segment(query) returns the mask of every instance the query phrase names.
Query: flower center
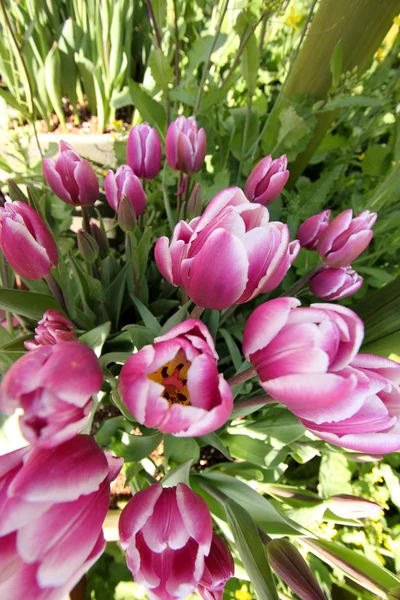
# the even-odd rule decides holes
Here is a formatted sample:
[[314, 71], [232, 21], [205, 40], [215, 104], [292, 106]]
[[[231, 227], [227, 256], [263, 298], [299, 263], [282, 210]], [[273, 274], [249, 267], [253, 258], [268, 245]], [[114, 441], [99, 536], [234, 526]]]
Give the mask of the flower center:
[[158, 383], [164, 386], [163, 397], [168, 400], [170, 408], [174, 404], [191, 405], [189, 392], [187, 386], [187, 373], [191, 363], [187, 360], [184, 352], [180, 350], [172, 361], [163, 366], [154, 373], [148, 375], [149, 379]]

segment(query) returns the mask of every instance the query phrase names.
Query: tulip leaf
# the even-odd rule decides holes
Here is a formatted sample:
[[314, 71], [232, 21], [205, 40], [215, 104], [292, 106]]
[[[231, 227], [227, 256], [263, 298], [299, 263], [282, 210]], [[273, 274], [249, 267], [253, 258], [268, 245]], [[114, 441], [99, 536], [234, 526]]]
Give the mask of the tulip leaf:
[[122, 415], [116, 417], [110, 418], [103, 422], [95, 436], [94, 436], [97, 443], [100, 447], [108, 448], [112, 444], [112, 440], [118, 430], [124, 429], [124, 427], [129, 427], [131, 430], [131, 425]]
[[142, 86], [131, 79], [128, 83], [132, 102], [137, 110], [138, 110], [143, 120], [149, 122], [149, 124], [156, 127], [163, 138], [164, 138], [166, 125], [166, 114], [163, 105], [152, 98], [145, 90]]
[[139, 299], [134, 296], [130, 296], [137, 309], [146, 327], [152, 331], [156, 335], [160, 335], [161, 326], [157, 320], [151, 312]]
[[52, 296], [20, 290], [8, 289], [0, 289], [0, 308], [7, 311], [36, 320], [40, 320], [46, 310], [53, 309], [62, 310], [59, 304]]
[[159, 432], [153, 433], [149, 435], [133, 435], [123, 431], [119, 439], [114, 441], [111, 446], [116, 455], [121, 457], [128, 462], [137, 462], [148, 456], [150, 453], [154, 451], [163, 439], [163, 434]]
[[153, 77], [158, 87], [162, 90], [164, 94], [168, 94], [168, 88], [169, 84], [173, 82], [174, 78], [174, 73], [169, 61], [160, 48], [154, 47], [152, 55], [149, 61], [149, 66]]
[[230, 334], [226, 329], [222, 328], [219, 330], [224, 339], [236, 370], [237, 372], [241, 368], [243, 361], [241, 354], [231, 334]]
[[278, 600], [278, 596], [275, 585], [272, 573], [268, 562], [265, 548], [258, 533], [256, 524], [251, 517], [241, 505], [230, 499], [225, 502], [225, 509], [228, 522], [236, 543], [243, 565], [260, 600]]
[[104, 292], [103, 298], [107, 313], [115, 325], [117, 327], [124, 297], [127, 275], [127, 266], [125, 265], [110, 285]]
[[193, 462], [192, 458], [182, 464], [169, 471], [162, 481], [162, 485], [165, 487], [170, 487], [175, 486], [179, 483], [184, 483], [190, 487], [189, 478], [190, 480], [190, 470]]
[[79, 337], [79, 341], [93, 349], [97, 357], [101, 356], [101, 351], [109, 333], [111, 328], [111, 322], [107, 322], [87, 332]]
[[223, 443], [215, 432], [207, 434], [196, 439], [205, 445], [209, 445], [218, 450], [223, 456], [229, 460], [233, 460], [229, 450]]
[[185, 320], [187, 316], [188, 310], [189, 305], [190, 307], [191, 302], [190, 300], [179, 308], [176, 313], [173, 314], [165, 323], [162, 327], [160, 331], [160, 336], [168, 332], [171, 328]]
[[176, 463], [181, 464], [189, 460], [196, 462], [200, 459], [200, 447], [193, 438], [180, 438], [170, 435], [166, 435], [164, 439], [164, 454], [167, 462], [172, 461]]

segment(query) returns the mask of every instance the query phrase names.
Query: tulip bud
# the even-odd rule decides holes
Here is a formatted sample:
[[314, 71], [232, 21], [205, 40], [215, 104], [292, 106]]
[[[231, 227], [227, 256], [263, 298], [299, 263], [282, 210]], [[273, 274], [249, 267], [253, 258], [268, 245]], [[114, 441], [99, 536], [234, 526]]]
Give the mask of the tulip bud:
[[205, 600], [222, 600], [223, 592], [226, 582], [234, 575], [234, 562], [230, 551], [227, 546], [217, 534], [213, 532], [212, 542], [209, 554], [205, 558], [205, 565], [203, 573], [198, 589], [200, 596]]
[[93, 236], [97, 243], [99, 248], [99, 253], [101, 257], [107, 256], [109, 251], [109, 246], [108, 241], [106, 236], [102, 230], [95, 222], [91, 222], [91, 225]]
[[127, 196], [123, 195], [120, 202], [118, 210], [118, 223], [121, 229], [125, 232], [132, 232], [136, 229], [137, 223], [137, 219], [136, 214], [134, 208], [131, 203]]
[[336, 515], [343, 518], [357, 519], [362, 518], [380, 518], [383, 509], [376, 503], [363, 498], [345, 494], [340, 494], [329, 498], [327, 502], [331, 511]]
[[99, 187], [96, 175], [89, 162], [78, 155], [68, 143], [60, 141], [60, 156], [55, 161], [46, 157], [43, 161], [43, 174], [49, 186], [58, 197], [65, 202], [72, 205], [79, 205], [84, 206], [93, 205], [99, 197]]
[[314, 296], [329, 301], [336, 301], [354, 294], [362, 287], [364, 279], [354, 270], [349, 266], [337, 268], [325, 267], [313, 276], [309, 284], [310, 290]]
[[123, 165], [117, 169], [116, 174], [110, 169], [106, 176], [104, 184], [107, 201], [114, 210], [118, 212], [119, 207], [122, 197], [126, 196], [129, 200], [134, 210], [136, 216], [140, 216], [145, 209], [146, 205], [146, 196], [141, 183], [139, 179], [128, 165]]
[[328, 266], [335, 267], [343, 267], [348, 265], [366, 249], [372, 238], [373, 234], [371, 230], [377, 218], [377, 214], [368, 210], [362, 212], [357, 216], [353, 218], [353, 211], [349, 209], [344, 211], [334, 218], [325, 229], [319, 239], [316, 249], [320, 256]]
[[285, 538], [273, 540], [267, 544], [267, 552], [269, 561], [272, 568], [291, 589], [298, 595], [301, 600], [326, 600], [325, 596], [317, 580], [299, 551]]
[[173, 122], [169, 126], [166, 137], [166, 156], [168, 164], [175, 170], [188, 174], [198, 172], [203, 164], [206, 153], [207, 146], [206, 135], [202, 127], [199, 131], [196, 119], [194, 116], [187, 118], [180, 116]]
[[187, 205], [187, 213], [186, 213], [188, 217], [193, 218], [200, 215], [202, 206], [201, 195], [201, 187], [199, 183], [196, 183], [193, 189]]
[[58, 254], [55, 242], [50, 232], [41, 218], [32, 207], [20, 201], [11, 202], [7, 201], [4, 207], [0, 207], [0, 245], [6, 259], [17, 274], [28, 279], [40, 279], [50, 274], [52, 268], [58, 265]]
[[251, 172], [246, 182], [244, 190], [246, 197], [251, 201], [265, 205], [270, 205], [278, 198], [288, 179], [289, 175], [287, 168], [287, 156], [283, 154], [280, 158], [273, 160], [270, 155], [261, 160]]
[[95, 239], [83, 229], [79, 229], [77, 233], [77, 237], [78, 247], [80, 252], [82, 256], [87, 262], [91, 263], [95, 262], [99, 254], [99, 247]]
[[126, 152], [127, 162], [137, 177], [148, 179], [152, 179], [157, 176], [161, 168], [162, 152], [160, 140], [156, 130], [151, 127], [145, 122], [132, 128], [129, 133]]
[[299, 228], [297, 234], [297, 238], [301, 246], [310, 250], [315, 250], [320, 237], [327, 227], [329, 223], [329, 219], [331, 214], [331, 210], [326, 210], [307, 219]]

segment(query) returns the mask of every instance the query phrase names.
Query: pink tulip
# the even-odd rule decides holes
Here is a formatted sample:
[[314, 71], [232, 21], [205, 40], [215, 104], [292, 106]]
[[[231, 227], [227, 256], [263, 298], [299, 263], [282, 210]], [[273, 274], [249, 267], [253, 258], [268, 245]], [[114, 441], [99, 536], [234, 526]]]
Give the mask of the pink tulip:
[[301, 247], [307, 248], [309, 250], [315, 250], [319, 241], [319, 238], [328, 226], [331, 213], [329, 209], [324, 211], [307, 219], [299, 228], [297, 235], [297, 238], [300, 243]]
[[156, 130], [148, 125], [149, 124], [145, 122], [132, 128], [129, 133], [126, 152], [127, 162], [137, 177], [148, 179], [152, 179], [156, 177], [161, 168], [162, 152], [160, 140]]
[[208, 205], [202, 216], [193, 219], [189, 224], [181, 220], [174, 229], [171, 244], [165, 236], [156, 241], [155, 258], [158, 267], [164, 277], [173, 285], [183, 287], [195, 303], [202, 307], [222, 310], [234, 304], [247, 302], [261, 293], [272, 291], [280, 284], [298, 253], [300, 244], [296, 241], [290, 243], [288, 226], [278, 222], [269, 223], [268, 209], [262, 205], [249, 202], [239, 188], [229, 188], [216, 195]]
[[277, 159], [273, 160], [270, 154], [259, 162], [250, 174], [246, 182], [244, 190], [246, 197], [250, 200], [265, 205], [270, 205], [276, 200], [282, 191], [289, 177], [289, 172], [287, 169], [287, 157], [284, 155]]
[[217, 362], [218, 358], [211, 335], [203, 323], [195, 319], [189, 319], [171, 328], [169, 332], [155, 339], [154, 345], [147, 345], [131, 356], [122, 368], [119, 380], [119, 388], [122, 400], [138, 422], [152, 428], [181, 437], [201, 436], [216, 430], [226, 422], [232, 411], [233, 401], [230, 387], [218, 370]]
[[370, 454], [384, 454], [400, 450], [400, 428], [399, 424], [400, 406], [400, 364], [383, 357], [366, 354], [358, 354], [351, 362], [349, 368], [345, 369], [346, 376], [355, 378], [357, 385], [348, 399], [349, 410], [347, 414], [333, 420], [332, 418], [316, 421], [311, 414], [308, 418], [302, 419], [303, 424], [317, 436], [335, 445]]
[[33, 350], [41, 346], [58, 344], [58, 343], [71, 341], [73, 342], [77, 341], [77, 336], [75, 332], [73, 324], [58, 311], [54, 309], [50, 309], [44, 313], [35, 330], [35, 339], [24, 342], [25, 347], [29, 350]]
[[112, 208], [117, 212], [123, 195], [127, 197], [131, 204], [137, 217], [142, 214], [146, 206], [146, 196], [141, 183], [139, 179], [128, 165], [122, 165], [117, 170], [115, 174], [112, 170], [108, 170], [104, 184], [107, 201]]
[[349, 266], [337, 268], [325, 267], [312, 277], [309, 284], [310, 290], [314, 296], [329, 301], [336, 301], [354, 294], [362, 287], [364, 279], [355, 271]]
[[350, 403], [349, 398], [357, 387], [357, 376], [346, 371], [346, 367], [355, 356], [363, 340], [363, 323], [353, 311], [342, 306], [329, 304], [314, 304], [306, 308], [300, 307], [300, 301], [294, 298], [284, 297], [266, 302], [258, 307], [250, 316], [244, 328], [243, 345], [243, 353], [256, 369], [262, 387], [273, 397], [284, 404], [297, 416], [320, 423], [326, 421], [336, 421], [352, 415], [360, 404], [357, 396]]
[[50, 274], [51, 270], [58, 264], [58, 254], [55, 242], [50, 232], [40, 217], [33, 208], [21, 201], [7, 202], [0, 209], [0, 246], [6, 259], [17, 274], [28, 279], [40, 279]]
[[377, 218], [377, 214], [368, 210], [364, 211], [352, 219], [353, 211], [348, 208], [333, 219], [321, 234], [316, 248], [318, 253], [327, 265], [333, 267], [343, 267], [348, 265], [366, 249], [372, 238], [373, 234], [371, 230]]
[[207, 148], [206, 134], [203, 128], [198, 130], [197, 120], [194, 116], [187, 118], [181, 116], [169, 125], [166, 137], [166, 158], [169, 165], [173, 169], [187, 174], [194, 173], [200, 170], [203, 164]]
[[61, 141], [59, 145], [61, 154], [55, 161], [46, 157], [43, 161], [43, 174], [49, 186], [52, 190], [60, 199], [69, 204], [84, 206], [93, 205], [99, 197], [99, 187], [96, 175], [89, 162], [78, 155], [68, 143]]
[[227, 581], [234, 575], [234, 561], [229, 549], [223, 540], [214, 532], [210, 552], [205, 558], [205, 566], [203, 574], [198, 587], [198, 591], [204, 600], [223, 600], [223, 590]]
[[102, 525], [108, 509], [110, 496], [110, 482], [122, 468], [121, 459], [106, 456], [88, 435], [80, 435], [49, 451], [29, 446], [0, 457], [0, 484], [1, 494], [0, 517], [0, 597], [6, 600], [59, 600], [65, 597], [101, 554], [105, 547]]
[[194, 591], [201, 580], [204, 570], [205, 557], [209, 554], [212, 540], [212, 525], [211, 516], [207, 506], [203, 499], [184, 484], [180, 483], [175, 487], [164, 488], [158, 483], [136, 493], [123, 510], [119, 522], [119, 533], [122, 547], [127, 550], [127, 564], [137, 584], [143, 585], [148, 589], [151, 597], [166, 600], [185, 597]]
[[72, 438], [88, 423], [89, 415], [92, 405], [91, 397], [99, 391], [103, 380], [102, 371], [96, 355], [88, 346], [75, 342], [66, 342], [59, 344], [42, 346], [29, 352], [17, 360], [7, 372], [0, 387], [0, 409], [6, 414], [11, 414], [18, 408], [24, 409], [20, 419], [20, 424], [23, 435], [29, 442], [42, 448], [51, 448]]

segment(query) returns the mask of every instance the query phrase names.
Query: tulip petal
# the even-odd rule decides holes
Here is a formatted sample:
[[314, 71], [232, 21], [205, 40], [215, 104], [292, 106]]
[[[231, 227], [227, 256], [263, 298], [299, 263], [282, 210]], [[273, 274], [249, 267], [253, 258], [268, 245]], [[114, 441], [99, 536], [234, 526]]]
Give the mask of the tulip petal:
[[90, 164], [82, 158], [77, 165], [74, 173], [76, 182], [79, 188], [79, 201], [80, 205], [85, 206], [93, 205], [99, 197], [99, 186], [97, 178]]
[[55, 163], [52, 159], [44, 158], [42, 164], [43, 173], [46, 180], [49, 186], [54, 193], [62, 200], [67, 203], [71, 205], [75, 204], [72, 199], [70, 194], [64, 186], [62, 179], [60, 175], [57, 171], [55, 167]]
[[212, 540], [212, 521], [209, 509], [202, 497], [192, 491], [189, 487], [182, 483], [179, 483], [176, 489], [176, 501], [184, 523], [186, 528], [190, 535], [199, 545], [203, 553], [207, 555], [210, 549]]
[[161, 484], [154, 484], [136, 493], [124, 508], [119, 519], [119, 533], [121, 544], [124, 549], [128, 547], [131, 538], [142, 528], [153, 513], [156, 503], [163, 491]]

